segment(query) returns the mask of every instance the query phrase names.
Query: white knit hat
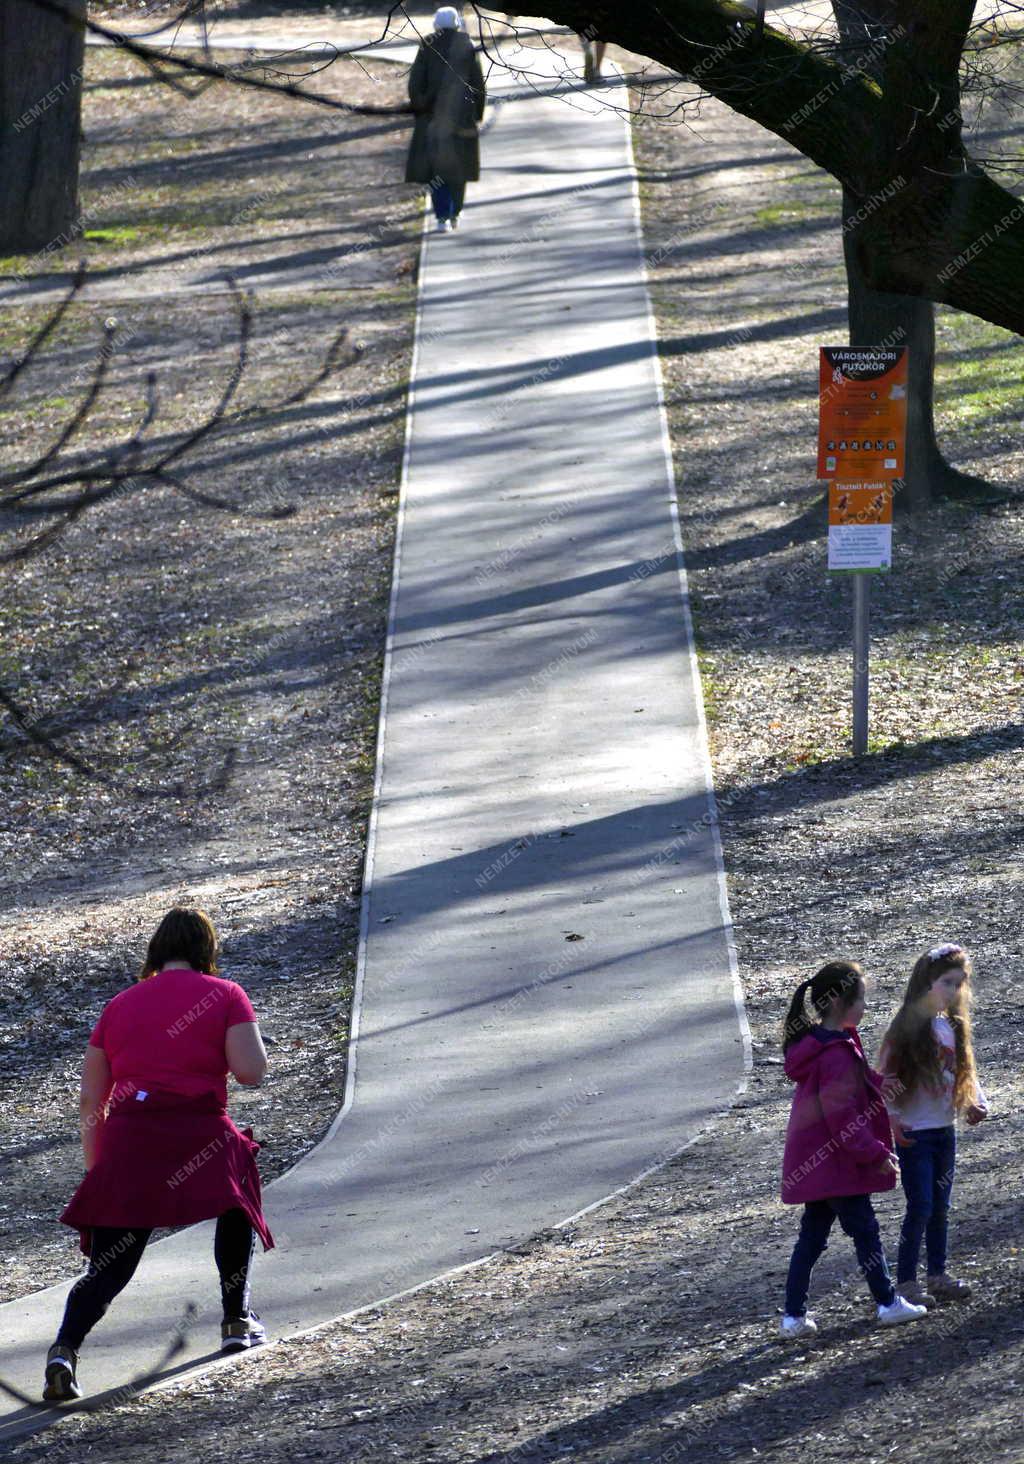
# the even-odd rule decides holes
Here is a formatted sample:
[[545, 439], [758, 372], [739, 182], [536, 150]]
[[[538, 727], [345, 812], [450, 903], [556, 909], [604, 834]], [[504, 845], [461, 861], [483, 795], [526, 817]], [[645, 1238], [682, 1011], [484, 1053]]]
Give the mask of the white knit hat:
[[433, 24], [435, 30], [452, 29], [458, 30], [460, 26], [460, 16], [458, 10], [452, 6], [443, 6], [435, 12]]

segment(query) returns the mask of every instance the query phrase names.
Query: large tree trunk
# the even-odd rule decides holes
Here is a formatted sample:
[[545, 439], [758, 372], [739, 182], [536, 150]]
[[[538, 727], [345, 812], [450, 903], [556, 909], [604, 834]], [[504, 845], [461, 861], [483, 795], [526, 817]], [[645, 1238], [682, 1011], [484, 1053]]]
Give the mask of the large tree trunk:
[[[911, 511], [922, 511], [936, 497], [971, 498], [980, 501], [995, 501], [1004, 495], [984, 480], [956, 469], [946, 461], [937, 443], [933, 410], [935, 347], [935, 310], [930, 300], [877, 291], [868, 285], [852, 242], [852, 231], [844, 232], [844, 250], [847, 273], [850, 345], [863, 347], [906, 346], [909, 352], [907, 443], [907, 471], [902, 495], [897, 494], [897, 506], [902, 500]], [[848, 217], [858, 205], [844, 189], [844, 214]]]
[[[906, 346], [909, 356], [907, 440], [907, 472], [898, 501], [913, 511], [924, 511], [934, 496], [992, 498], [999, 495], [981, 479], [956, 470], [944, 459], [937, 442], [934, 420], [935, 308], [929, 299], [874, 290], [865, 278], [858, 241], [859, 201], [846, 186], [843, 190], [843, 239], [848, 291], [850, 345], [870, 348]], [[885, 59], [892, 47], [894, 27], [900, 24], [898, 8], [883, 0], [833, 0], [833, 8], [845, 59], [859, 62], [880, 85], [884, 85]], [[959, 45], [941, 67], [941, 78], [931, 77], [944, 88], [942, 116], [955, 117], [946, 132], [953, 132], [952, 147], [961, 152], [959, 117]]]
[[45, 12], [28, 0], [0, 0], [0, 253], [25, 253], [68, 244], [79, 233], [78, 184], [84, 31], [80, 22], [86, 11], [86, 0], [64, 0], [71, 20]]

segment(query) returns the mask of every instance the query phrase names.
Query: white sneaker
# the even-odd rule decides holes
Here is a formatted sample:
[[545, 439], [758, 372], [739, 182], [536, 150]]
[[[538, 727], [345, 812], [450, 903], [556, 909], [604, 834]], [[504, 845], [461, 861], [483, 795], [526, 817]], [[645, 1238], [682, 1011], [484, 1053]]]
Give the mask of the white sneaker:
[[926, 1316], [928, 1311], [927, 1307], [909, 1302], [902, 1296], [897, 1294], [893, 1302], [888, 1306], [878, 1305], [877, 1310], [878, 1323], [883, 1326], [890, 1326], [918, 1320]]
[[438, 232], [449, 232], [451, 227], [450, 219], [446, 218], [440, 218], [436, 220], [435, 231]]
[[802, 1316], [791, 1316], [787, 1314], [783, 1316], [780, 1325], [780, 1331], [783, 1336], [789, 1338], [796, 1338], [816, 1333], [818, 1329], [814, 1319], [809, 1313]]

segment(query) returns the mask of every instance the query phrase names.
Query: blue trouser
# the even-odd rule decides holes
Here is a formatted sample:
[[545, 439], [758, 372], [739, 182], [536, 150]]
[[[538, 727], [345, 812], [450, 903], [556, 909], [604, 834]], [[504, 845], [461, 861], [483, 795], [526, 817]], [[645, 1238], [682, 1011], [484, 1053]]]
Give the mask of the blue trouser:
[[946, 1263], [948, 1214], [955, 1170], [956, 1139], [954, 1125], [944, 1127], [910, 1130], [905, 1131], [914, 1142], [908, 1147], [898, 1146], [897, 1151], [907, 1206], [901, 1230], [897, 1264], [897, 1280], [901, 1284], [915, 1279], [923, 1239], [925, 1245], [928, 1276], [944, 1275]]
[[812, 1269], [826, 1248], [833, 1223], [838, 1218], [842, 1230], [853, 1240], [857, 1258], [873, 1296], [879, 1305], [891, 1305], [895, 1292], [881, 1243], [877, 1220], [868, 1194], [811, 1201], [805, 1204], [798, 1237], [791, 1259], [786, 1286], [785, 1311], [788, 1316], [801, 1316], [805, 1313]]
[[431, 182], [430, 187], [434, 211], [437, 219], [455, 218], [462, 210], [465, 194], [465, 183]]

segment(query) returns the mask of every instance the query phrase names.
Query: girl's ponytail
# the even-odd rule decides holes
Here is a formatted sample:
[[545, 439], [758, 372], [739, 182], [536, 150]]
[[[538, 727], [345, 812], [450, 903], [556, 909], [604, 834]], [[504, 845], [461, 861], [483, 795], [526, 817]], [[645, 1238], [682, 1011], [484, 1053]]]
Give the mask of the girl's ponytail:
[[785, 1021], [782, 1039], [783, 1053], [794, 1042], [811, 1030], [812, 1023], [807, 1016], [805, 1008], [806, 994], [813, 982], [809, 978], [800, 984], [793, 995]]
[[[793, 1043], [808, 1033], [818, 1019], [836, 1000], [849, 1009], [863, 992], [864, 972], [858, 963], [842, 960], [826, 963], [813, 977], [800, 984], [791, 1001], [784, 1028], [782, 1045], [784, 1053]], [[809, 989], [815, 1017], [808, 1016], [804, 1000]]]

